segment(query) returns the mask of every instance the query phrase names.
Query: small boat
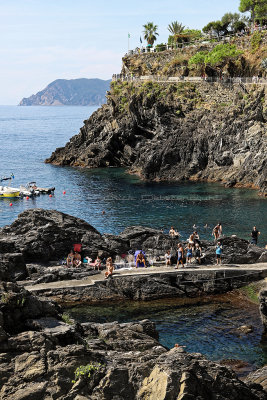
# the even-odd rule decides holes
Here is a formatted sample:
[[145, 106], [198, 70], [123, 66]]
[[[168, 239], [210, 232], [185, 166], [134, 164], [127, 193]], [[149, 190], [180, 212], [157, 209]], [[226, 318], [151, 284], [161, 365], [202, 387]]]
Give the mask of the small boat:
[[36, 195], [39, 194], [50, 194], [54, 192], [55, 191], [55, 187], [51, 187], [47, 188], [37, 187], [36, 182], [29, 182], [27, 186], [28, 190], [34, 190], [34, 192]]
[[20, 185], [19, 192], [20, 190], [20, 196], [25, 197], [31, 197], [35, 195], [35, 193], [33, 189], [28, 189], [26, 186]]
[[20, 192], [19, 189], [17, 189], [5, 186], [0, 186], [0, 197], [3, 198], [11, 198], [18, 197], [20, 196]]

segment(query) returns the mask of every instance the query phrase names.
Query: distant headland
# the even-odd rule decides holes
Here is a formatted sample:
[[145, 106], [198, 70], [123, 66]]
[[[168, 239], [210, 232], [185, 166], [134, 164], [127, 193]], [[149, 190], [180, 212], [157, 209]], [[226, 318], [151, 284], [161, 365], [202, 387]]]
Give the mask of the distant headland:
[[69, 80], [63, 79], [58, 79], [49, 84], [46, 88], [34, 95], [27, 98], [23, 98], [19, 104], [21, 106], [33, 106], [37, 105], [48, 106], [73, 105], [78, 106], [100, 105], [106, 102], [105, 94], [109, 89], [111, 80], [91, 79], [82, 78], [80, 79], [73, 79]]

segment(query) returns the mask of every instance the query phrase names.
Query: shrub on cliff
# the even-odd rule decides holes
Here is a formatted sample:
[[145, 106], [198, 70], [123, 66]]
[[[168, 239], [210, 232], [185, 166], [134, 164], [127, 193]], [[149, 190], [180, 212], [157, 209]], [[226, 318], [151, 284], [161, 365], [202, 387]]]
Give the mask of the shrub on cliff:
[[192, 56], [189, 61], [189, 65], [206, 64], [214, 65], [219, 64], [226, 61], [226, 60], [235, 58], [241, 54], [242, 54], [242, 51], [236, 49], [236, 46], [228, 43], [224, 44], [220, 44], [216, 46], [209, 52], [205, 52], [201, 51]]

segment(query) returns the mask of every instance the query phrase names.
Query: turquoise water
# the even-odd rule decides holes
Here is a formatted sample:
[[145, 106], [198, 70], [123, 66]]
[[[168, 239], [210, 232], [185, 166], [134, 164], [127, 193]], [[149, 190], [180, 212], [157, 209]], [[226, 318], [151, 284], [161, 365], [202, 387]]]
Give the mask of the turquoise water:
[[[177, 343], [186, 347], [187, 352], [198, 352], [215, 361], [232, 359], [241, 360], [248, 363], [248, 370], [257, 368], [267, 363], [267, 341], [262, 336], [263, 331], [259, 313], [258, 306], [244, 302], [232, 302], [226, 295], [216, 299], [203, 301], [203, 299], [189, 306], [180, 299], [162, 300], [143, 303], [139, 302], [128, 302], [96, 305], [69, 309], [68, 313], [80, 322], [111, 322], [115, 320], [119, 322], [126, 322], [140, 320], [148, 318], [156, 323], [160, 342], [171, 349]], [[236, 329], [243, 325], [252, 325], [254, 331], [246, 335], [241, 333]]]
[[[195, 223], [202, 238], [211, 238], [211, 229], [218, 221], [222, 222], [224, 234], [236, 234], [248, 239], [253, 225], [256, 224], [261, 233], [259, 244], [264, 246], [267, 241], [267, 200], [258, 197], [256, 191], [241, 189], [226, 189], [217, 184], [193, 183], [147, 183], [140, 181], [137, 177], [126, 174], [123, 169], [113, 169], [83, 170], [78, 168], [60, 167], [44, 164], [44, 159], [48, 157], [55, 148], [62, 146], [76, 133], [96, 107], [30, 107], [0, 106], [0, 134], [1, 140], [0, 177], [14, 172], [15, 178], [11, 184], [15, 187], [35, 179], [40, 186], [56, 186], [55, 197], [42, 196], [31, 199], [15, 199], [11, 208], [8, 200], [0, 199], [0, 226], [9, 224], [25, 209], [36, 207], [59, 210], [84, 219], [94, 226], [101, 232], [118, 233], [130, 225], [144, 225], [168, 230], [171, 225], [175, 226], [186, 240]], [[210, 228], [203, 228], [207, 222]], [[65, 189], [67, 195], [62, 195]], [[101, 214], [104, 209], [105, 215]]]

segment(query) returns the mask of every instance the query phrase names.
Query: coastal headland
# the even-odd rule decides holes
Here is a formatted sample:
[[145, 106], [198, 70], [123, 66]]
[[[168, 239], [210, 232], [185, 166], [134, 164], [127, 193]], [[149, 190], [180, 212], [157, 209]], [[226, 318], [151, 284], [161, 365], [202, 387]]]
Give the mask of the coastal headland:
[[[102, 167], [126, 167], [130, 173], [137, 174], [145, 180], [163, 181], [196, 180], [221, 182], [227, 186], [240, 186], [258, 189], [260, 194], [266, 195], [267, 187], [266, 150], [267, 146], [266, 123], [266, 80], [253, 79], [254, 74], [264, 76], [265, 73], [260, 61], [266, 56], [266, 33], [262, 33], [262, 37], [256, 50], [252, 46], [250, 37], [235, 39], [234, 45], [238, 51], [236, 56], [227, 58], [211, 68], [190, 64], [192, 57], [202, 51], [210, 52], [217, 44], [209, 44], [191, 48], [157, 53], [133, 55], [123, 58], [122, 74], [114, 78], [107, 96], [107, 104], [98, 109], [85, 123], [79, 134], [74, 136], [63, 148], [59, 148], [45, 161], [57, 165], [67, 165], [87, 168]], [[248, 84], [243, 82], [246, 78], [250, 79]]]

